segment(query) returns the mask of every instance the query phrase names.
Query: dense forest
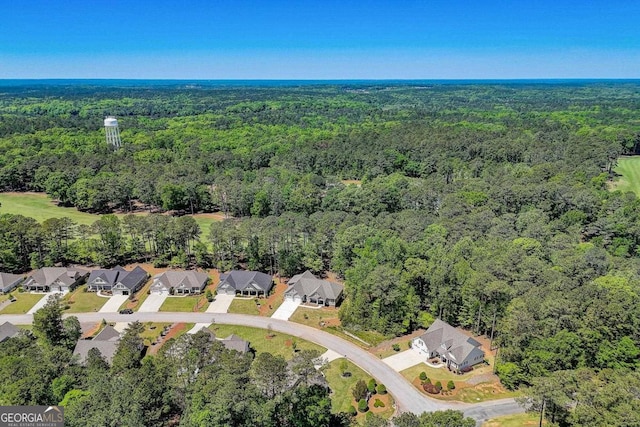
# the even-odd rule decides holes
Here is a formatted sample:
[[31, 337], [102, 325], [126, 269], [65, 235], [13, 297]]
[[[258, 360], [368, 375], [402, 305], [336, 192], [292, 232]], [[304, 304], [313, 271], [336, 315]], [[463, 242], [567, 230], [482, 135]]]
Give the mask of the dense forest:
[[[67, 219], [53, 219], [40, 224], [25, 216], [0, 214], [0, 270], [22, 271], [43, 265], [78, 262], [106, 265], [151, 259], [160, 264], [251, 268], [288, 276], [306, 269], [321, 273], [330, 269], [345, 279], [346, 298], [339, 312], [343, 324], [352, 329], [372, 329], [392, 337], [427, 325], [436, 317], [489, 336], [499, 349], [498, 375], [508, 388], [527, 386], [531, 405], [553, 409], [545, 412], [558, 425], [626, 425], [618, 421], [631, 410], [639, 414], [637, 388], [640, 347], [640, 202], [634, 194], [610, 190], [617, 157], [640, 150], [640, 85], [632, 82], [573, 84], [356, 84], [277, 87], [173, 86], [162, 87], [44, 86], [0, 88], [0, 190], [5, 191], [44, 191], [61, 204], [96, 213], [151, 211], [151, 215], [104, 216], [91, 227], [79, 226]], [[117, 115], [122, 131], [123, 148], [115, 151], [106, 145], [101, 127], [105, 115]], [[221, 211], [229, 218], [201, 231], [188, 213]], [[605, 401], [604, 395], [614, 389], [618, 399]], [[558, 380], [577, 385], [558, 389]]]

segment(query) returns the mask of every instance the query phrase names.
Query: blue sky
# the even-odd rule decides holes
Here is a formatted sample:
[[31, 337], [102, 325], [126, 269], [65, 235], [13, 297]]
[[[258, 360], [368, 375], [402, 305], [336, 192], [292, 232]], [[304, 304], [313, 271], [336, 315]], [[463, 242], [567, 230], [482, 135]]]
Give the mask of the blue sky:
[[526, 78], [640, 78], [640, 0], [554, 0], [459, 0], [437, 1], [335, 0], [322, 1], [233, 0], [81, 1], [0, 0], [0, 78], [162, 78], [185, 79], [391, 79]]

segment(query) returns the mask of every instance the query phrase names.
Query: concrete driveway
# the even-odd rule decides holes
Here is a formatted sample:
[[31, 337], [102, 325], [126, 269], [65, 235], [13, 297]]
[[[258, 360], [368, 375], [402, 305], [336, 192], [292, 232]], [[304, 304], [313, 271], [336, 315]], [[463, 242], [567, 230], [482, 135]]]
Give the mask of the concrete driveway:
[[424, 362], [426, 358], [425, 354], [420, 354], [419, 352], [412, 349], [409, 349], [386, 358], [381, 360], [385, 363], [392, 368], [397, 372], [399, 372], [406, 369]]
[[301, 302], [292, 300], [285, 299], [278, 309], [274, 312], [271, 318], [283, 320], [288, 320], [292, 314], [296, 311], [296, 309], [300, 306]]
[[235, 297], [234, 295], [218, 294], [210, 304], [206, 311], [208, 313], [227, 313], [228, 310], [232, 302]]
[[28, 312], [27, 310], [27, 314], [32, 314], [34, 313], [41, 308], [47, 303], [48, 297], [55, 294], [59, 294], [61, 297], [67, 292], [50, 292], [43, 294], [43, 296]]
[[151, 293], [143, 303], [138, 310], [138, 312], [158, 312], [160, 308], [168, 296], [168, 294], [161, 294], [163, 295]]
[[188, 331], [187, 333], [190, 334], [194, 334], [201, 330], [203, 328], [207, 328], [212, 324], [210, 323], [196, 323], [193, 328]]
[[115, 295], [108, 298], [105, 303], [98, 312], [103, 313], [114, 313], [119, 311], [120, 306], [126, 302], [129, 297], [126, 295]]

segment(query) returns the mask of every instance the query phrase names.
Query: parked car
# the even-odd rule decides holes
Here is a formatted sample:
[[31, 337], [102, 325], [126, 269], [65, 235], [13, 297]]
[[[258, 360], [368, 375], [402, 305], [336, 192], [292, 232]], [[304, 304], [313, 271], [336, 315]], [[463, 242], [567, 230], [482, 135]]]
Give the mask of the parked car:
[[126, 308], [128, 309], [123, 309], [118, 312], [121, 314], [133, 314], [133, 311], [134, 310]]

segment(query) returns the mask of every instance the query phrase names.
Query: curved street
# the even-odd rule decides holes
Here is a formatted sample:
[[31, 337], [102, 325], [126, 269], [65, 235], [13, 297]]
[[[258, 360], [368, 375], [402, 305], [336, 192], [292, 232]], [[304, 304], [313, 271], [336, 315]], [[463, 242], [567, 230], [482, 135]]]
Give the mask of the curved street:
[[[429, 397], [421, 393], [402, 376], [369, 352], [343, 339], [328, 333], [302, 324], [270, 318], [250, 315], [179, 312], [165, 312], [145, 313], [137, 312], [129, 315], [123, 315], [116, 313], [81, 313], [73, 314], [82, 323], [99, 322], [103, 319], [109, 322], [130, 322], [136, 320], [143, 322], [158, 322], [213, 323], [254, 327], [265, 329], [270, 328], [275, 331], [285, 333], [317, 344], [343, 355], [384, 384], [393, 396], [400, 411], [408, 411], [418, 414], [427, 411], [454, 409], [463, 411], [465, 415], [474, 418], [479, 424], [483, 421], [497, 416], [523, 412], [523, 408], [512, 399], [506, 399], [469, 404], [454, 402], [444, 402]], [[33, 315], [0, 315], [0, 322], [8, 321], [15, 324], [32, 324]]]

